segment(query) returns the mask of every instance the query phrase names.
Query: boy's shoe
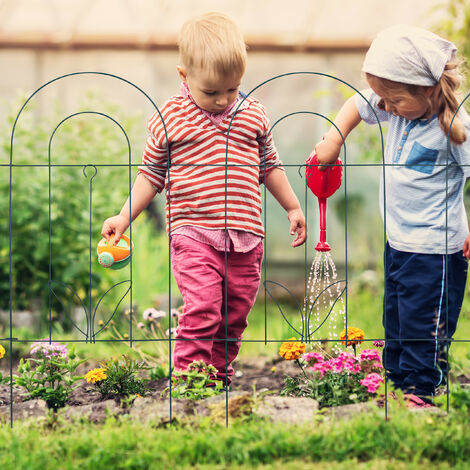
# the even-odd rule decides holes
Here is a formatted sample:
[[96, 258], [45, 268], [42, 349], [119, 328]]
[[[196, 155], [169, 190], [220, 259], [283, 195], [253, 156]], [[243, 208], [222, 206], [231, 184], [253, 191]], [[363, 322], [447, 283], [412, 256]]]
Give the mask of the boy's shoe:
[[436, 406], [429, 401], [418, 396], [413, 394], [404, 394], [404, 398], [407, 404], [407, 408], [416, 409], [432, 408], [436, 408]]

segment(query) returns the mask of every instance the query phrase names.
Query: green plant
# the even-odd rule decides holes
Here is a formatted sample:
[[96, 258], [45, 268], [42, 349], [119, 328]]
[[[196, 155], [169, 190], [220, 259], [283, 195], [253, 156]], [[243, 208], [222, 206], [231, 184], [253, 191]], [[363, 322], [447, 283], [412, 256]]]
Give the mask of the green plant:
[[[2, 211], [0, 219], [0, 309], [9, 309], [10, 277], [9, 261], [11, 244], [13, 309], [31, 309], [33, 302], [38, 303], [46, 322], [50, 304], [54, 316], [61, 315], [66, 307], [80, 304], [79, 297], [87, 306], [91, 295], [95, 299], [104, 280], [111, 275], [93, 265], [90, 273], [90, 257], [94, 260], [94, 252], [103, 220], [118, 209], [118, 205], [124, 201], [129, 188], [128, 151], [127, 142], [121, 130], [109, 120], [86, 114], [67, 120], [59, 127], [49, 145], [49, 141], [57, 124], [62, 121], [63, 111], [50, 112], [40, 119], [34, 118], [36, 109], [28, 104], [18, 121], [13, 140], [13, 164], [11, 181], [8, 170], [0, 173], [0, 206]], [[136, 134], [136, 118], [120, 118], [120, 112], [104, 105], [130, 134]], [[0, 159], [7, 162], [10, 158], [10, 131], [0, 134]], [[13, 126], [16, 110], [9, 114], [7, 124], [1, 123], [2, 127]], [[11, 234], [10, 238], [9, 203], [11, 193]], [[49, 271], [53, 282], [49, 285]]]
[[80, 385], [75, 383], [83, 377], [74, 374], [76, 369], [84, 361], [77, 358], [72, 347], [69, 351], [66, 345], [57, 343], [49, 343], [45, 342], [35, 342], [31, 347], [31, 356], [33, 357], [26, 360], [21, 359], [18, 368], [18, 375], [14, 376], [15, 384], [26, 389], [27, 392], [26, 397], [27, 400], [39, 398], [45, 400], [48, 407], [54, 410], [64, 407], [72, 391]]
[[158, 365], [150, 370], [149, 375], [151, 380], [160, 380], [164, 378], [168, 378], [170, 375], [170, 371], [167, 364], [158, 364]]
[[204, 399], [216, 395], [222, 391], [222, 382], [215, 379], [217, 371], [214, 366], [205, 364], [204, 361], [192, 361], [186, 370], [173, 371], [171, 381], [172, 387], [167, 387], [161, 394], [171, 394], [171, 398], [184, 398], [192, 400]]
[[103, 397], [127, 397], [131, 395], [138, 395], [143, 396], [147, 393], [148, 389], [146, 385], [148, 380], [138, 376], [138, 373], [149, 368], [143, 362], [132, 359], [123, 354], [123, 361], [116, 359], [111, 359], [101, 363], [101, 368], [94, 369], [86, 374], [84, 378], [89, 382], [93, 383]]

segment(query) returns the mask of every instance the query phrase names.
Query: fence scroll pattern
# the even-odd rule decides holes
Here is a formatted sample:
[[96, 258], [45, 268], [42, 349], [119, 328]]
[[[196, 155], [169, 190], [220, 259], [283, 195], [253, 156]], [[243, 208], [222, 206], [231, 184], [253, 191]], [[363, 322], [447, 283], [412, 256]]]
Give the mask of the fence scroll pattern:
[[[1, 167], [8, 167], [10, 183], [9, 206], [9, 226], [10, 248], [9, 256], [10, 288], [9, 336], [0, 340], [9, 344], [10, 360], [11, 422], [13, 425], [13, 350], [19, 342], [30, 342], [34, 340], [15, 337], [13, 327], [14, 305], [13, 299], [14, 271], [12, 239], [15, 235], [12, 229], [13, 194], [12, 183], [17, 169], [22, 166], [41, 167], [47, 168], [48, 174], [49, 260], [49, 269], [46, 289], [49, 296], [49, 310], [48, 315], [49, 339], [38, 338], [33, 341], [61, 341], [53, 336], [54, 321], [52, 303], [61, 306], [77, 338], [74, 342], [93, 343], [112, 340], [100, 339], [100, 334], [110, 324], [123, 303], [130, 305], [129, 326], [129, 338], [121, 340], [132, 347], [141, 340], [133, 333], [133, 255], [128, 268], [128, 279], [119, 282], [93, 296], [92, 266], [96, 261], [96, 242], [92, 233], [92, 221], [94, 210], [95, 181], [100, 177], [100, 172], [104, 166], [127, 167], [128, 188], [130, 192], [137, 165], [132, 163], [130, 140], [123, 126], [109, 114], [91, 110], [72, 113], [60, 121], [49, 136], [47, 165], [23, 165], [15, 163], [16, 152], [15, 139], [21, 117], [27, 105], [34, 100], [40, 91], [52, 87], [62, 80], [73, 80], [80, 76], [91, 76], [99, 80], [104, 79], [118, 81], [131, 88], [146, 100], [159, 115], [166, 133], [164, 118], [150, 96], [138, 86], [124, 78], [112, 74], [97, 72], [78, 72], [57, 77], [38, 88], [24, 103], [17, 115], [12, 127], [10, 146], [10, 163]], [[309, 290], [308, 269], [311, 263], [306, 245], [304, 252], [304, 299], [299, 299], [284, 283], [268, 278], [267, 266], [270, 258], [267, 241], [271, 233], [266, 232], [262, 286], [264, 290], [265, 310], [265, 337], [250, 341], [265, 343], [282, 343], [287, 338], [269, 338], [267, 325], [268, 317], [268, 298], [277, 306], [282, 319], [302, 342], [313, 343], [321, 341], [315, 334], [331, 317], [341, 302], [344, 306], [345, 327], [348, 328], [348, 291], [349, 283], [348, 260], [348, 211], [349, 169], [355, 165], [349, 163], [346, 143], [343, 138], [343, 182], [341, 190], [344, 198], [345, 256], [345, 266], [344, 279], [339, 280], [333, 279], [322, 287], [309, 302], [305, 303]], [[81, 167], [83, 176], [88, 183], [88, 207], [82, 207], [89, 213], [88, 244], [89, 277], [86, 298], [61, 279], [54, 279], [52, 267], [53, 261], [52, 240], [53, 236], [52, 199], [53, 184], [52, 171], [55, 167], [74, 167]], [[127, 163], [102, 165], [91, 162], [83, 165], [71, 164], [55, 164], [52, 157], [54, 138], [64, 124], [90, 115], [107, 120], [118, 128], [125, 140], [128, 154]], [[261, 83], [244, 96], [238, 107], [249, 97], [260, 89], [268, 87], [276, 82], [301, 76], [323, 78], [345, 86], [352, 92], [361, 94], [359, 90], [337, 77], [317, 72], [295, 72], [275, 76]], [[163, 342], [168, 345], [168, 362], [171, 370], [173, 345], [176, 340], [172, 335], [171, 310], [173, 306], [170, 262], [168, 258], [168, 338], [151, 340], [157, 342]], [[270, 131], [274, 130], [281, 122], [291, 122], [292, 118], [319, 119], [334, 125], [331, 119], [323, 113], [295, 109], [289, 111], [274, 122]], [[283, 292], [297, 308], [299, 317], [295, 324], [284, 314], [282, 302], [278, 301], [278, 292]], [[97, 311], [102, 307], [104, 299], [119, 291], [113, 308], [107, 314], [105, 320], [97, 324]], [[313, 313], [327, 290], [335, 294], [321, 314], [321, 318], [313, 319]], [[301, 199], [306, 217], [313, 206], [313, 198], [304, 183], [304, 192]], [[377, 119], [382, 157], [380, 163], [371, 165], [380, 167], [384, 178], [385, 173], [384, 154], [384, 142], [381, 125]], [[67, 299], [72, 299], [82, 321], [78, 321], [62, 298], [65, 291]], [[283, 166], [297, 169], [299, 178], [305, 179], [305, 160], [295, 164]], [[265, 227], [270, 222], [266, 207], [267, 194], [264, 186], [263, 218]], [[167, 144], [167, 160], [171, 164], [171, 149]], [[231, 121], [227, 133], [226, 152], [230, 137]], [[133, 231], [131, 222], [128, 235], [132, 241]], [[169, 403], [171, 420], [172, 399], [170, 395]], [[385, 245], [386, 223], [385, 219], [383, 237]], [[386, 207], [385, 192], [381, 196]], [[171, 212], [171, 192], [169, 198], [169, 209]], [[225, 301], [225, 318], [227, 318], [227, 305]], [[366, 338], [366, 342], [381, 338]], [[227, 337], [225, 342], [236, 340]], [[229, 399], [226, 391], [226, 404]], [[132, 208], [132, 197], [129, 202]]]

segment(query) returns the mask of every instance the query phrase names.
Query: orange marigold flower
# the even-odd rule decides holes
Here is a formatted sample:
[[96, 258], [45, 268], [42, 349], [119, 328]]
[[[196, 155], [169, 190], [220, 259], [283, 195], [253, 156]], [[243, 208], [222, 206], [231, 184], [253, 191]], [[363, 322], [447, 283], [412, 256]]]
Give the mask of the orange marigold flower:
[[0, 347], [0, 359], [4, 357], [6, 351], [5, 350], [3, 346], [1, 344]]
[[346, 336], [346, 329], [343, 330], [340, 335], [340, 339], [342, 344], [348, 346], [353, 346], [362, 343], [365, 337], [364, 332], [362, 329], [355, 327], [347, 327], [347, 339]]
[[294, 337], [283, 343], [282, 344], [279, 351], [280, 356], [287, 360], [294, 360], [298, 359], [301, 355], [305, 353], [305, 347], [306, 349], [305, 343], [298, 341], [297, 342], [295, 337]]
[[89, 383], [94, 383], [98, 382], [107, 378], [107, 376], [104, 368], [95, 368], [88, 372], [85, 376], [86, 381]]

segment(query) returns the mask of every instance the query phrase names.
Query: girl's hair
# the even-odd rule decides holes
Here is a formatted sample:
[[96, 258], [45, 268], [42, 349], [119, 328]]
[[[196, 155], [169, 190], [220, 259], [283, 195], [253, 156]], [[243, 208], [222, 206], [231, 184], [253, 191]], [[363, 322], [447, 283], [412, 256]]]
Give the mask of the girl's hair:
[[449, 137], [452, 142], [456, 144], [461, 144], [466, 141], [465, 128], [457, 113], [454, 119], [454, 115], [460, 105], [457, 92], [462, 82], [462, 76], [458, 69], [460, 64], [456, 59], [447, 63], [441, 76], [440, 80], [435, 86], [434, 92], [429, 98], [425, 93], [427, 87], [416, 85], [399, 83], [366, 73], [367, 80], [378, 82], [388, 89], [395, 90], [406, 90], [409, 94], [423, 99], [428, 102], [430, 109], [437, 114], [440, 126], [446, 135], [449, 133]]
[[211, 12], [198, 17], [192, 18], [185, 22], [180, 32], [178, 41], [180, 57], [183, 66], [190, 72], [194, 70], [207, 70], [219, 76], [226, 76], [234, 73], [244, 75], [247, 57], [246, 46], [243, 36], [235, 22], [229, 17], [221, 13]]

